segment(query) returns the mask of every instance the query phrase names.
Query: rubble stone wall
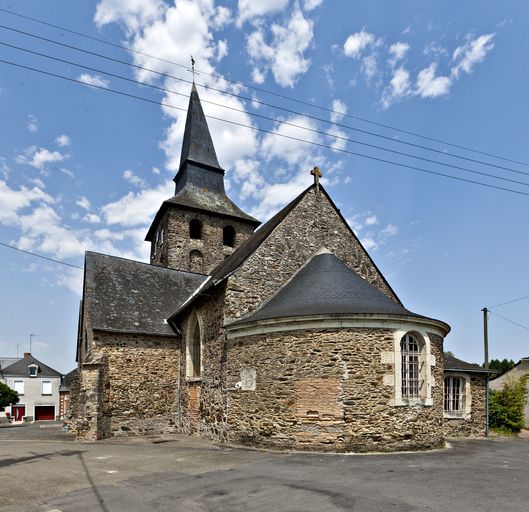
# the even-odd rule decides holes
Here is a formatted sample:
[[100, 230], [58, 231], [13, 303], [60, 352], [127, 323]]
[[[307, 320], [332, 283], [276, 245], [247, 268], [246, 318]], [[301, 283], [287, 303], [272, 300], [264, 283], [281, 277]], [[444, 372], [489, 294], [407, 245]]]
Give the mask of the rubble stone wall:
[[352, 269], [385, 294], [396, 301], [396, 297], [358, 240], [344, 223], [325, 195], [311, 189], [266, 240], [243, 264], [229, 280], [226, 296], [225, 323], [247, 315], [275, 294], [309, 258], [324, 245]]
[[[232, 253], [253, 231], [253, 225], [242, 220], [183, 209], [170, 209], [160, 222], [164, 232], [164, 240], [162, 244], [156, 244], [156, 238], [151, 245], [151, 263], [162, 266], [179, 270], [205, 274], [209, 272], [219, 264], [224, 258]], [[230, 247], [223, 245], [223, 230], [224, 226], [232, 226], [235, 230], [235, 247]], [[190, 239], [189, 223], [194, 219], [202, 222], [202, 239]], [[201, 263], [199, 253], [203, 259]]]
[[[394, 387], [383, 377], [394, 372], [394, 364], [388, 364], [381, 354], [394, 351], [394, 338], [392, 329], [344, 329], [340, 330], [296, 331], [256, 335], [237, 339], [229, 343], [227, 359], [227, 418], [229, 426], [228, 437], [230, 441], [284, 449], [300, 449], [332, 451], [390, 451], [394, 450], [436, 448], [443, 445], [443, 366], [432, 366], [433, 380], [436, 384], [432, 389], [433, 406], [392, 406]], [[254, 368], [256, 377], [255, 391], [241, 389], [241, 372]], [[430, 334], [431, 352], [438, 361], [442, 361], [442, 338]]]

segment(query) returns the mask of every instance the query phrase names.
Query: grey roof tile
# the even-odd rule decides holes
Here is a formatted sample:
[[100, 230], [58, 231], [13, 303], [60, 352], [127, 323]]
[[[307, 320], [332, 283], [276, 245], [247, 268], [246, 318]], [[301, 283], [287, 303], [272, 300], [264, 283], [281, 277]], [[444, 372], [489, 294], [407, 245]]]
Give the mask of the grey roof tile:
[[28, 365], [35, 364], [39, 365], [39, 371], [37, 377], [61, 377], [61, 373], [58, 372], [34, 357], [33, 355], [29, 354], [2, 370], [3, 371], [4, 376], [12, 376], [29, 377], [28, 369]]
[[444, 370], [447, 371], [453, 370], [454, 371], [462, 371], [482, 373], [497, 373], [492, 370], [487, 370], [483, 367], [478, 364], [473, 363], [469, 363], [455, 357], [445, 352], [443, 353], [444, 361]]
[[90, 312], [90, 318], [93, 329], [127, 332], [148, 333], [171, 336], [175, 333], [165, 321], [174, 309], [184, 302], [205, 279], [205, 275], [184, 272], [117, 257], [87, 251], [85, 258], [85, 306]]
[[376, 288], [352, 270], [343, 262], [329, 251], [313, 256], [293, 277], [280, 291], [261, 307], [248, 316], [233, 322], [232, 325], [240, 324], [269, 319], [304, 316], [350, 314], [377, 314], [420, 317], [425, 318], [409, 311]]

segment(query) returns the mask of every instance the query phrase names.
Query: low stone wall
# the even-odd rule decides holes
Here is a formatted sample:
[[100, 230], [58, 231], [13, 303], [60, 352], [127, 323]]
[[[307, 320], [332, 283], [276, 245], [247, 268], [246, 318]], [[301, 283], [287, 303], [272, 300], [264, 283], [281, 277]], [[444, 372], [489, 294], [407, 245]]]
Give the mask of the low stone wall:
[[479, 374], [468, 373], [468, 378], [470, 379], [471, 399], [471, 408], [470, 417], [458, 419], [454, 418], [444, 418], [444, 435], [447, 437], [479, 437], [485, 435], [486, 412], [486, 376]]
[[[437, 385], [432, 388], [433, 406], [391, 406], [394, 399], [394, 386], [384, 376], [394, 373], [394, 365], [385, 363], [381, 353], [394, 351], [393, 331], [389, 329], [344, 329], [333, 331], [299, 331], [258, 335], [236, 340], [228, 345], [227, 364], [227, 402], [228, 440], [283, 449], [334, 451], [387, 451], [435, 448], [443, 445], [443, 370], [441, 366], [432, 367], [433, 379]], [[437, 361], [442, 361], [442, 338], [431, 335], [431, 352]], [[255, 371], [255, 389], [245, 388], [245, 375]]]

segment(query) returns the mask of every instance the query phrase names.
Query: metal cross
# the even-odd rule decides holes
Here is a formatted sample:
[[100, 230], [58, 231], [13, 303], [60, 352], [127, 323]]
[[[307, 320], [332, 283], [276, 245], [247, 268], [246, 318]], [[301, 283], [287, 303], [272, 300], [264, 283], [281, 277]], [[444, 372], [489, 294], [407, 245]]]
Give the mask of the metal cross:
[[314, 184], [316, 185], [316, 189], [319, 190], [319, 177], [320, 179], [322, 177], [322, 173], [319, 168], [320, 167], [315, 166], [310, 172], [310, 174], [314, 176]]
[[192, 55], [191, 58], [192, 70], [193, 80], [193, 84], [195, 80], [195, 74], [198, 74], [195, 71], [195, 61]]

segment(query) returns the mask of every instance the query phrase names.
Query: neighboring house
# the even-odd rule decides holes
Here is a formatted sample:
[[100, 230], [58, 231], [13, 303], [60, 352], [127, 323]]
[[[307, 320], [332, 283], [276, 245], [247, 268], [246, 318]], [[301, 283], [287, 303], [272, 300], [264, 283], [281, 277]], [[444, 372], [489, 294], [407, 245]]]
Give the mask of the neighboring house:
[[195, 85], [192, 87], [174, 196], [163, 202], [147, 234], [151, 247], [150, 264], [89, 252], [86, 257], [77, 346], [79, 373], [71, 399], [67, 425], [82, 438], [95, 439], [116, 435], [179, 431], [221, 440], [290, 449], [351, 451], [420, 449], [442, 446], [445, 434], [445, 396], [449, 413], [473, 424], [466, 433], [484, 433], [482, 373], [464, 361], [449, 362], [446, 394], [443, 342], [450, 329], [445, 322], [408, 311], [319, 182], [320, 170], [313, 168], [314, 183], [263, 225], [237, 207], [224, 191], [224, 170], [220, 167]]
[[[506, 380], [512, 378], [518, 378], [524, 375], [529, 375], [529, 357], [525, 357], [520, 360], [512, 369], [495, 378], [496, 379], [490, 381], [490, 387], [495, 390], [500, 389]], [[527, 381], [528, 396], [526, 405], [524, 409], [525, 424], [525, 428], [529, 430], [529, 377]]]
[[72, 383], [77, 375], [78, 371], [76, 367], [74, 370], [63, 376], [59, 390], [60, 398], [60, 411], [59, 416], [61, 420], [65, 419], [71, 392]]
[[59, 389], [61, 382], [61, 374], [38, 360], [29, 353], [24, 353], [24, 357], [17, 360], [2, 370], [2, 381], [13, 389], [18, 392], [20, 399], [19, 403], [11, 406], [9, 412], [15, 421], [29, 421], [52, 420], [59, 419]]
[[487, 370], [477, 364], [468, 363], [446, 353], [444, 353], [444, 431], [446, 436], [464, 436], [483, 435], [486, 419], [486, 402], [487, 376], [496, 372]]

